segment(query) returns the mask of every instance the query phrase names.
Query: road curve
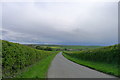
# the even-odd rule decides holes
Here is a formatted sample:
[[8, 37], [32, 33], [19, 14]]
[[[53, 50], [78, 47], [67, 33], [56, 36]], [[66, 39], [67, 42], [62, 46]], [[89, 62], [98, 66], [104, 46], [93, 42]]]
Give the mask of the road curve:
[[113, 76], [109, 75], [96, 71], [86, 67], [82, 66], [71, 61], [70, 61], [63, 56], [61, 51], [60, 53], [56, 55], [56, 56], [52, 62], [52, 63], [48, 71], [48, 76], [46, 77], [51, 78], [116, 78]]

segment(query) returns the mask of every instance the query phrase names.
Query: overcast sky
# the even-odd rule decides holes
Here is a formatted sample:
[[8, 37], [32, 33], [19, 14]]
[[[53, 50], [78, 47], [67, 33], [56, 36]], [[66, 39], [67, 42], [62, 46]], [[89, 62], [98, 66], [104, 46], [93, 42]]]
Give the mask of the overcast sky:
[[94, 1], [88, 2], [83, 1], [77, 2], [74, 1], [58, 2], [53, 1], [51, 2], [8, 2], [2, 3], [2, 25], [0, 25], [3, 28], [1, 29], [2, 33], [2, 39], [15, 42], [24, 43], [33, 43], [52, 44], [57, 44], [76, 45], [109, 45], [116, 44], [118, 40], [118, 9], [117, 2], [108, 2], [99, 1], [99, 2], [92, 0]]

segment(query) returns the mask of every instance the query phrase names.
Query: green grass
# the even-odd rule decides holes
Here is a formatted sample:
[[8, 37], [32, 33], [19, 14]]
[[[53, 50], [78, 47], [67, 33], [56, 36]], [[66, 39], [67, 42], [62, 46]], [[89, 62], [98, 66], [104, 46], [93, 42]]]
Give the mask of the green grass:
[[60, 45], [58, 46], [51, 46], [51, 48], [55, 47], [57, 49], [66, 49], [64, 48], [69, 49], [93, 49], [102, 47], [104, 46], [81, 46], [77, 45], [79, 46], [75, 45], [76, 46], [72, 45]]
[[88, 67], [92, 69], [97, 70], [101, 72], [102, 72], [116, 76], [118, 76], [119, 78], [118, 69], [118, 65], [116, 65], [105, 63], [95, 62], [84, 60], [79, 59], [68, 55], [64, 53], [63, 52], [63, 56], [72, 61], [78, 64]]
[[52, 61], [56, 54], [54, 54], [52, 55], [47, 57], [38, 62], [34, 65], [30, 67], [27, 68], [27, 70], [18, 75], [16, 78], [46, 78], [47, 76], [47, 72], [50, 65]]
[[68, 45], [64, 46], [65, 45], [61, 46], [61, 48], [65, 48], [76, 49], [90, 49], [99, 48], [103, 46], [78, 46], [70, 45], [66, 46]]
[[27, 45], [33, 47], [37, 46], [46, 47], [51, 47], [53, 49], [66, 49], [64, 48], [71, 49], [93, 49], [102, 47], [104, 46], [87, 46], [75, 45], [44, 45], [34, 44], [30, 44], [32, 45]]

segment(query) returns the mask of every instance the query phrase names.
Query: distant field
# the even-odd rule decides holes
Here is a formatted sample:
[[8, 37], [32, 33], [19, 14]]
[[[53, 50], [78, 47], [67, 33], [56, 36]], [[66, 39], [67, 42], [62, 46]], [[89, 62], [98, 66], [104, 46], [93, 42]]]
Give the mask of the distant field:
[[67, 46], [64, 45], [59, 47], [64, 48], [77, 49], [88, 49], [99, 48], [103, 46], [71, 46], [73, 45]]
[[[84, 46], [72, 45], [46, 45], [47, 46], [51, 47], [52, 48], [59, 48], [63, 49], [63, 48], [76, 49], [91, 49], [103, 47], [104, 46]], [[41, 45], [41, 46], [45, 46], [45, 45]]]
[[63, 51], [66, 50], [70, 50], [70, 49], [74, 51], [78, 50], [76, 51], [83, 50], [91, 49], [100, 48], [104, 46], [86, 46], [72, 45], [47, 45], [33, 44], [29, 44], [31, 45], [27, 45], [34, 48], [37, 46], [40, 46], [44, 48], [47, 47], [53, 48], [51, 49], [54, 50], [59, 50]]
[[51, 46], [51, 48], [56, 49], [62, 48], [60, 47], [54, 46]]

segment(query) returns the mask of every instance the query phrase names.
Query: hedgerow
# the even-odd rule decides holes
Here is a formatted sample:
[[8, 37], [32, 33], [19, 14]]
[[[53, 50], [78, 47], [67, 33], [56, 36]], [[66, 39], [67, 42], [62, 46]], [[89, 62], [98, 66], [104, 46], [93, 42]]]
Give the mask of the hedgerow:
[[18, 74], [18, 72], [26, 67], [27, 67], [37, 62], [38, 61], [39, 61], [44, 58], [52, 54], [52, 53], [48, 51], [44, 51], [31, 48], [27, 46], [22, 45], [17, 43], [14, 43], [2, 40], [2, 77], [5, 78], [9, 78], [14, 77], [17, 72]]
[[68, 53], [70, 52], [63, 52], [70, 56], [74, 57], [78, 59], [86, 60], [96, 62], [102, 62], [111, 64], [115, 64], [118, 65], [120, 53], [120, 49], [118, 49], [118, 45], [112, 45], [114, 46], [110, 46], [96, 49], [92, 50], [88, 50], [76, 52]]

